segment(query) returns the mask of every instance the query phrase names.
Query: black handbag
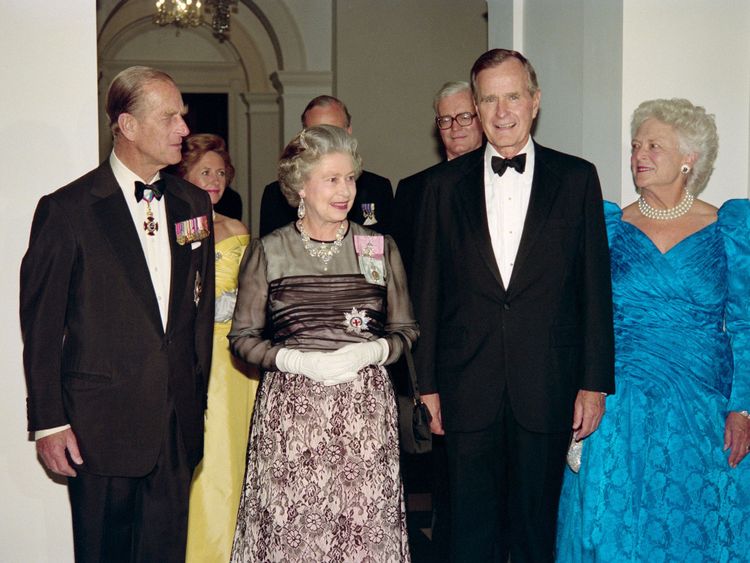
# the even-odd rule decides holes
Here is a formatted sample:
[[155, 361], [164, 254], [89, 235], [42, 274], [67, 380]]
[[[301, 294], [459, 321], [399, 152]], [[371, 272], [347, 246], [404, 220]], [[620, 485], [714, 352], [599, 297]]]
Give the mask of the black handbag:
[[398, 394], [399, 424], [401, 447], [404, 452], [411, 454], [429, 453], [432, 448], [432, 436], [430, 428], [431, 415], [426, 405], [422, 402], [418, 387], [412, 354], [409, 348], [405, 347], [405, 357], [409, 373], [408, 382], [408, 395]]

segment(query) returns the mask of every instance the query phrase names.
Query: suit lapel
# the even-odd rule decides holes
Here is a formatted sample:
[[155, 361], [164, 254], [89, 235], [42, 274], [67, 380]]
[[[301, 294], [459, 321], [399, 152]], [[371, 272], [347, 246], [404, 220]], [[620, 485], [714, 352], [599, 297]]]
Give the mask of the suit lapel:
[[129, 283], [159, 333], [163, 332], [163, 328], [156, 297], [139, 237], [123, 194], [108, 163], [104, 163], [98, 170], [91, 193], [98, 198], [94, 203], [94, 216], [104, 237], [114, 250], [114, 256], [122, 271], [122, 278]]
[[183, 198], [182, 191], [173, 178], [163, 175], [166, 182], [165, 198], [168, 221], [168, 231], [172, 262], [171, 267], [170, 300], [167, 327], [169, 331], [174, 321], [176, 312], [182, 302], [186, 287], [186, 283], [193, 283], [195, 280], [188, 280], [192, 248], [190, 242], [183, 245], [177, 244], [176, 237], [175, 224], [191, 218], [191, 211], [189, 203]]
[[515, 289], [518, 285], [519, 275], [523, 273], [523, 269], [536, 240], [544, 226], [555, 199], [559, 186], [559, 179], [546, 165], [544, 157], [544, 148], [535, 143], [535, 166], [529, 204], [519, 247], [514, 264], [509, 290]]
[[460, 211], [464, 216], [460, 223], [467, 226], [470, 235], [469, 239], [475, 243], [480, 255], [504, 294], [505, 289], [493, 249], [488, 225], [484, 183], [484, 147], [475, 151], [477, 157], [469, 162], [463, 174], [460, 184], [455, 191]]

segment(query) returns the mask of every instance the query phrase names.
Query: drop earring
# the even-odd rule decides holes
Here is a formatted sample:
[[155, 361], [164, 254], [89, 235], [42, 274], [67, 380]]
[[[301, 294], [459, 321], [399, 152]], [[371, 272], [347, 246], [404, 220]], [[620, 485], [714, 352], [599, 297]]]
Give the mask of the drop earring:
[[297, 216], [300, 220], [304, 218], [306, 213], [305, 205], [304, 200], [303, 198], [300, 198], [299, 204], [297, 210]]

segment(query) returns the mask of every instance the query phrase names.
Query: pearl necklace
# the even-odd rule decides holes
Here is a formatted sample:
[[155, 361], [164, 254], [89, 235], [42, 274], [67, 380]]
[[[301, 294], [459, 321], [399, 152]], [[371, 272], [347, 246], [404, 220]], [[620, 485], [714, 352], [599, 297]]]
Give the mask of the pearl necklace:
[[659, 220], [671, 220], [676, 219], [686, 214], [691, 208], [696, 198], [686, 190], [680, 202], [675, 207], [666, 209], [658, 209], [653, 207], [646, 202], [642, 195], [638, 200], [638, 208], [642, 215], [650, 219]]
[[342, 221], [335, 234], [335, 240], [331, 243], [323, 242], [316, 246], [312, 242], [309, 235], [303, 227], [302, 220], [298, 220], [296, 224], [305, 248], [311, 257], [319, 259], [323, 264], [323, 270], [327, 271], [329, 263], [333, 256], [339, 253], [343, 244], [343, 239], [346, 232], [346, 221]]

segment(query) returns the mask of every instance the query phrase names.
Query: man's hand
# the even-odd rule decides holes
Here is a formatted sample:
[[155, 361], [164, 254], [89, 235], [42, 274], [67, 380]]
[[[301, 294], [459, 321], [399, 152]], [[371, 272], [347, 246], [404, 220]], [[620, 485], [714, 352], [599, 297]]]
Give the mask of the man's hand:
[[68, 451], [73, 462], [79, 465], [83, 463], [78, 447], [76, 438], [71, 428], [68, 428], [61, 431], [36, 440], [36, 446], [38, 454], [47, 468], [54, 473], [65, 476], [74, 477], [78, 474], [69, 463], [65, 453]]
[[440, 435], [444, 435], [445, 433], [442, 422], [439, 393], [430, 393], [432, 394], [420, 395], [423, 402], [427, 407], [432, 417], [430, 424], [430, 429], [433, 434]]
[[737, 412], [730, 412], [726, 418], [724, 438], [724, 451], [731, 448], [729, 463], [730, 467], [735, 468], [744, 458], [749, 453], [750, 447], [750, 418]]
[[573, 423], [572, 427], [576, 441], [579, 441], [587, 437], [597, 429], [605, 412], [605, 403], [606, 395], [595, 391], [579, 390], [575, 402]]

